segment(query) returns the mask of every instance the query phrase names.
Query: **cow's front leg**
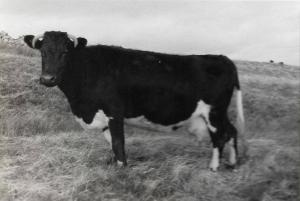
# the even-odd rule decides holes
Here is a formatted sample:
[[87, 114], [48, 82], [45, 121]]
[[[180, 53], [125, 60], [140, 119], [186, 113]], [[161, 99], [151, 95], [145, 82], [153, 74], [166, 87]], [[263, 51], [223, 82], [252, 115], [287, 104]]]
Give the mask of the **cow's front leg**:
[[114, 153], [115, 157], [115, 161], [116, 161], [118, 165], [122, 166], [126, 166], [127, 165], [125, 151], [124, 129], [124, 122], [123, 118], [111, 118], [109, 121], [109, 128], [111, 135], [112, 145], [112, 149]]

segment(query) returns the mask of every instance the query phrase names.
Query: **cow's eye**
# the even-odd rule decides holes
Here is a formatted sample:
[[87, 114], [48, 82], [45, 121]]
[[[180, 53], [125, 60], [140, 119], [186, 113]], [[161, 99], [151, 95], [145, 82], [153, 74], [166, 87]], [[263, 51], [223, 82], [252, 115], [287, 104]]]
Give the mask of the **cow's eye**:
[[66, 51], [62, 53], [62, 56], [66, 56], [68, 52]]
[[42, 51], [41, 56], [45, 58], [46, 56], [47, 55], [43, 52]]

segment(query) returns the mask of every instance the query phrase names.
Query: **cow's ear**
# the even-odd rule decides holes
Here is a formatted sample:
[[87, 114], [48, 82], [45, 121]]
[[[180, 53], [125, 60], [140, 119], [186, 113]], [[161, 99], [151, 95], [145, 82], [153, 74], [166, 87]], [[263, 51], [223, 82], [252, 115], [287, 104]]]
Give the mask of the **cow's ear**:
[[42, 45], [42, 41], [41, 40], [37, 40], [35, 43], [35, 44], [34, 48], [32, 45], [32, 42], [34, 38], [34, 36], [32, 35], [25, 35], [24, 37], [24, 41], [29, 47], [36, 49], [40, 49]]
[[79, 37], [77, 38], [78, 42], [78, 46], [77, 44], [76, 48], [84, 48], [87, 44], [87, 40], [84, 38]]

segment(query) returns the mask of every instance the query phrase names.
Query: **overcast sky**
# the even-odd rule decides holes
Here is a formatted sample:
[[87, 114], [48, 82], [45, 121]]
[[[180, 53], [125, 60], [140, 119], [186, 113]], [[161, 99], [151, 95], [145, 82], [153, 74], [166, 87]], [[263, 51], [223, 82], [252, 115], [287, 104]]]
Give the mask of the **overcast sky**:
[[87, 38], [89, 44], [107, 44], [160, 52], [184, 54], [224, 54], [233, 59], [261, 61], [268, 61], [272, 59], [276, 62], [282, 61], [289, 64], [299, 65], [300, 3], [296, 2], [256, 1], [228, 1], [224, 2], [171, 0], [166, 1], [150, 0], [109, 0], [105, 1], [97, 0], [0, 0], [0, 31], [4, 30], [14, 37], [27, 34], [39, 34], [51, 30], [59, 30]]

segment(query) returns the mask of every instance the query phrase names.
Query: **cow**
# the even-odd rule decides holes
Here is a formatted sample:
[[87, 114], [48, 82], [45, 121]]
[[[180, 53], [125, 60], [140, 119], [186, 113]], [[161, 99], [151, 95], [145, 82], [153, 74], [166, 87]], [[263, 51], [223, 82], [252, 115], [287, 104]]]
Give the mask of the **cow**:
[[110, 144], [114, 155], [114, 163], [123, 166], [127, 166], [127, 158], [124, 148], [125, 144], [124, 135], [124, 121], [128, 119], [144, 117], [150, 122], [175, 129], [184, 125], [192, 133], [199, 136], [208, 131], [212, 142], [212, 156], [208, 167], [213, 171], [217, 171], [219, 164], [219, 159], [222, 155], [224, 146], [228, 141], [230, 145], [229, 163], [233, 166], [237, 164], [237, 130], [229, 120], [227, 110], [234, 92], [236, 90], [237, 115], [239, 130], [243, 130], [244, 120], [242, 97], [238, 76], [237, 69], [233, 62], [225, 56], [219, 55], [179, 55], [129, 49], [114, 46], [102, 45], [87, 46], [87, 39], [80, 37], [76, 37], [65, 32], [55, 31], [50, 31], [37, 36], [31, 35], [26, 35], [23, 40], [30, 47], [40, 51], [42, 59], [42, 70], [39, 82], [47, 87], [57, 86], [65, 95], [70, 105], [71, 110], [80, 124], [87, 129], [99, 129]]

